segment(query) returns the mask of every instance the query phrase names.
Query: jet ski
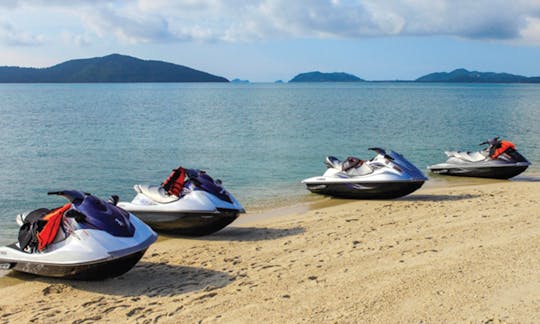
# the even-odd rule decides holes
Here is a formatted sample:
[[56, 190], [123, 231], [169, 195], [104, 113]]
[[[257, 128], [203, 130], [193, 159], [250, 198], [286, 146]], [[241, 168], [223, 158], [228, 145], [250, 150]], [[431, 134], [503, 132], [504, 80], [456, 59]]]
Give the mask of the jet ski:
[[325, 163], [328, 169], [323, 175], [306, 179], [302, 181], [310, 191], [314, 193], [345, 198], [370, 199], [388, 199], [400, 197], [413, 192], [421, 187], [427, 179], [419, 169], [401, 155], [393, 151], [387, 152], [381, 148], [369, 148], [378, 154], [367, 162], [354, 157], [349, 157], [343, 162], [332, 156], [327, 157]]
[[20, 226], [18, 242], [0, 248], [0, 269], [19, 271], [42, 276], [84, 280], [100, 280], [118, 276], [130, 270], [141, 258], [147, 249], [157, 238], [157, 234], [135, 216], [109, 202], [104, 201], [90, 194], [72, 190], [49, 192], [48, 195], [59, 195], [68, 199], [69, 203], [59, 208], [51, 210], [43, 208], [27, 213], [17, 215], [16, 219]]
[[173, 171], [165, 182], [160, 185], [134, 185], [136, 195], [131, 202], [120, 202], [119, 206], [124, 209], [135, 214], [156, 231], [178, 235], [195, 236], [207, 235], [218, 231], [233, 222], [241, 213], [245, 213], [244, 207], [223, 187], [221, 180], [215, 180], [204, 171], [196, 169], [186, 169], [179, 167]]
[[503, 179], [508, 179], [517, 175], [525, 171], [531, 164], [528, 160], [515, 149], [515, 145], [508, 141], [501, 140], [497, 137], [479, 144], [480, 145], [488, 145], [485, 149], [475, 152], [447, 151], [445, 153], [448, 157], [446, 162], [429, 166], [428, 169], [433, 173], [445, 175], [472, 177]]

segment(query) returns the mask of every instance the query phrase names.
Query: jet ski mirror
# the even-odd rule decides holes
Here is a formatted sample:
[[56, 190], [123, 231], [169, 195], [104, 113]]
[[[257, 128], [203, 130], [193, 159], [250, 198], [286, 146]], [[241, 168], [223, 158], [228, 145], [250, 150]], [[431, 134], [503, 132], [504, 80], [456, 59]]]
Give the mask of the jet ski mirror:
[[108, 200], [108, 202], [114, 205], [115, 207], [119, 201], [119, 196], [117, 195], [111, 195], [111, 196]]
[[200, 173], [205, 172], [195, 169], [186, 169], [186, 174], [187, 176], [195, 185], [200, 186], [201, 184], [198, 178], [199, 178], [199, 173], [202, 172]]
[[480, 146], [483, 145], [490, 144], [488, 145], [492, 145], [496, 144], [499, 141], [500, 137], [498, 136], [483, 142], [479, 144]]
[[65, 197], [69, 201], [74, 204], [80, 204], [84, 199], [85, 195], [88, 195], [88, 193], [84, 193], [80, 191], [72, 190], [67, 190], [63, 191], [49, 192], [46, 194], [51, 195], [57, 195]]
[[69, 218], [73, 218], [79, 223], [83, 222], [86, 220], [86, 216], [83, 214], [73, 209], [70, 209], [70, 210], [66, 212], [65, 216]]
[[394, 158], [388, 155], [384, 149], [377, 147], [368, 148], [368, 150], [370, 150], [374, 151], [378, 154], [382, 155], [388, 160], [393, 161], [394, 159]]
[[386, 151], [384, 149], [377, 147], [371, 147], [373, 148], [368, 148], [368, 150], [370, 150], [374, 151], [379, 154], [384, 155], [386, 155]]
[[198, 174], [198, 170], [192, 169], [186, 169], [186, 175], [191, 179], [197, 178]]

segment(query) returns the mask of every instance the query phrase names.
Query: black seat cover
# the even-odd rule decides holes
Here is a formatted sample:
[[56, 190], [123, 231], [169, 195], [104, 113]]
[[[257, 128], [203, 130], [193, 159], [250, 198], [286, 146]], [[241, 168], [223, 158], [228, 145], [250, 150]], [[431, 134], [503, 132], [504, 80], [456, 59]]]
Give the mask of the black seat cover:
[[51, 210], [45, 208], [41, 208], [31, 212], [24, 218], [23, 223], [19, 230], [18, 236], [18, 240], [21, 251], [22, 250], [29, 246], [33, 247], [37, 247], [38, 242], [37, 238], [37, 234], [41, 231], [47, 222], [48, 221], [43, 220], [43, 217], [48, 214]]

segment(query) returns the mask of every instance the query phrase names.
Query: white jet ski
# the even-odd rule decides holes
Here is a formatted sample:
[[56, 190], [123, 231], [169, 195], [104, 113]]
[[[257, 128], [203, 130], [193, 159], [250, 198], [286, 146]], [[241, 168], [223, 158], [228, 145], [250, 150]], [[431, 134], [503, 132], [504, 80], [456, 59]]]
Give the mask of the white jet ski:
[[135, 216], [109, 202], [105, 202], [92, 195], [78, 191], [67, 190], [48, 194], [65, 196], [70, 202], [62, 207], [51, 210], [44, 208], [16, 216], [17, 221], [21, 227], [19, 233], [19, 241], [7, 246], [0, 247], [0, 268], [13, 270], [43, 276], [87, 280], [98, 280], [118, 276], [130, 270], [141, 258], [147, 249], [157, 238], [157, 234]]
[[134, 189], [137, 193], [131, 202], [119, 202], [119, 206], [135, 214], [155, 230], [166, 233], [191, 236], [201, 236], [216, 232], [233, 222], [240, 214], [246, 212], [242, 206], [222, 185], [221, 180], [214, 180], [204, 171], [193, 169], [185, 169], [181, 167], [174, 170], [166, 181], [161, 185], [135, 185]]
[[328, 169], [322, 176], [312, 177], [302, 181], [310, 191], [314, 193], [345, 198], [370, 199], [388, 199], [400, 197], [411, 193], [421, 187], [427, 179], [420, 170], [398, 153], [391, 151], [387, 153], [383, 148], [369, 148], [378, 154], [367, 162], [351, 156], [343, 162], [332, 156], [327, 157], [325, 163]]

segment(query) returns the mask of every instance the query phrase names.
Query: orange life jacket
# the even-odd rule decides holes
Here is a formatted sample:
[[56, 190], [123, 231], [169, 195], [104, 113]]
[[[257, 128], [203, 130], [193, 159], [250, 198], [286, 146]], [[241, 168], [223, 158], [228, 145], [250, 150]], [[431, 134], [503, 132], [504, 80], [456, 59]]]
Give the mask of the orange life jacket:
[[41, 251], [51, 243], [53, 242], [58, 232], [62, 219], [64, 213], [71, 207], [71, 203], [67, 203], [67, 204], [51, 212], [42, 218], [47, 221], [46, 225], [43, 228], [37, 235], [39, 244], [38, 245], [38, 250]]
[[509, 149], [515, 149], [515, 145], [511, 142], [509, 141], [501, 140], [498, 147], [492, 155], [491, 157], [495, 159], [496, 158], [500, 155], [502, 154]]
[[181, 193], [184, 186], [186, 173], [185, 169], [182, 167], [173, 170], [167, 179], [162, 183], [162, 187], [171, 195], [180, 196]]

